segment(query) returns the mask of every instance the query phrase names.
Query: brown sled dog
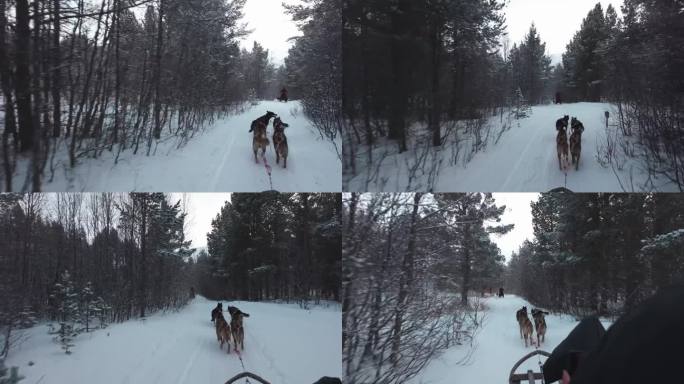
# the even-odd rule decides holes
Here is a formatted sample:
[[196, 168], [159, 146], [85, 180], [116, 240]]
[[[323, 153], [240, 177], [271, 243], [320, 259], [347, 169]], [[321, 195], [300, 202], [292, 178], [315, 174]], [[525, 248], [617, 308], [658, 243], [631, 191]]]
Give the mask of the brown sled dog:
[[289, 127], [289, 124], [283, 123], [279, 117], [276, 117], [273, 124], [274, 132], [272, 137], [273, 141], [274, 149], [276, 153], [276, 163], [278, 164], [281, 157], [282, 157], [284, 162], [283, 164], [284, 168], [287, 168], [288, 146], [286, 137], [284, 133], [285, 128]]
[[583, 124], [580, 121], [573, 117], [571, 126], [572, 132], [570, 138], [570, 142], [569, 146], [571, 155], [571, 160], [574, 165], [576, 170], [578, 170], [581, 151], [581, 137], [584, 130]]
[[531, 309], [531, 313], [534, 320], [535, 329], [537, 334], [537, 347], [541, 346], [541, 342], [545, 340], [545, 335], [547, 328], [544, 316], [549, 313], [538, 309]]
[[243, 317], [249, 317], [249, 314], [245, 313], [241, 311], [235, 307], [229, 306], [228, 310], [231, 315], [231, 328], [235, 350], [238, 351], [238, 346], [244, 351], [244, 336]]
[[230, 353], [231, 329], [230, 325], [226, 321], [222, 313], [218, 313], [215, 324], [216, 330], [217, 339], [220, 344], [220, 349], [222, 349], [223, 344], [227, 342], [227, 352]]
[[568, 163], [568, 154], [569, 150], [568, 145], [568, 141], [566, 128], [562, 126], [557, 128], [558, 133], [556, 139], [557, 152], [559, 165], [559, 169], [563, 171], [564, 165]]
[[267, 127], [269, 123], [271, 118], [277, 116], [276, 114], [268, 110], [267, 113], [253, 121], [250, 128], [249, 132], [253, 132], [253, 150], [254, 154], [255, 162], [258, 163], [257, 153], [260, 148], [262, 151], [262, 156], [264, 156], [269, 143], [267, 136]]
[[527, 310], [526, 306], [521, 307], [523, 308], [516, 312], [516, 318], [518, 322], [521, 338], [523, 338], [525, 343], [525, 347], [529, 346], [528, 345], [528, 339], [530, 344], [534, 343], [532, 338], [533, 336], [533, 329], [532, 324], [527, 315]]

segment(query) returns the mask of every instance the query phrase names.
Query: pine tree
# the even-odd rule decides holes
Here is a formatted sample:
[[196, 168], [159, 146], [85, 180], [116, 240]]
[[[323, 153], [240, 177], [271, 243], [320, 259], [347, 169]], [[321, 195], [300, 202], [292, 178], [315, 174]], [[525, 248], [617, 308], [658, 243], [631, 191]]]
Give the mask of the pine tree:
[[24, 377], [19, 375], [18, 371], [18, 367], [12, 367], [8, 369], [5, 365], [3, 359], [0, 359], [0, 384], [16, 384], [20, 381], [26, 377]]
[[56, 304], [58, 323], [60, 327], [57, 333], [57, 339], [66, 354], [71, 354], [70, 348], [74, 347], [73, 340], [78, 334], [78, 330], [75, 329], [75, 323], [79, 318], [79, 300], [77, 292], [76, 292], [68, 270], [64, 270], [60, 277], [59, 281], [54, 285], [52, 299]]

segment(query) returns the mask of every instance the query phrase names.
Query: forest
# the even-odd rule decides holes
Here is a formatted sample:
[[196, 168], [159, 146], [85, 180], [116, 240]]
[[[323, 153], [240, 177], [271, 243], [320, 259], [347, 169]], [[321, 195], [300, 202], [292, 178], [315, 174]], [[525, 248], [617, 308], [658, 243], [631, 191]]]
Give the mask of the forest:
[[14, 332], [38, 321], [52, 321], [59, 324], [60, 340], [68, 345], [72, 333], [136, 318], [144, 318], [153, 312], [181, 308], [190, 298], [192, 263], [188, 260], [193, 251], [184, 235], [186, 213], [182, 209], [180, 201], [160, 193], [102, 194], [7, 194], [0, 194], [0, 289], [3, 299], [0, 303], [1, 356], [5, 357], [21, 333]]
[[221, 117], [241, 112], [249, 101], [275, 98], [281, 86], [291, 88], [290, 98], [301, 99], [306, 112], [323, 138], [332, 140], [339, 135], [340, 71], [340, 8], [334, 0], [311, 0], [285, 9], [303, 34], [296, 37], [284, 64], [276, 67], [265, 48], [256, 41], [250, 50], [240, 49], [240, 43], [250, 32], [243, 21], [245, 0], [203, 0], [191, 2], [176, 0], [22, 0], [14, 1], [0, 0], [0, 121], [3, 189], [7, 191], [40, 191], [43, 183], [89, 159], [100, 158], [105, 151], [112, 153], [115, 164], [123, 151], [149, 156], [154, 154], [158, 143], [169, 141], [178, 149]]
[[474, 193], [460, 194], [379, 194], [345, 194], [343, 204], [343, 276], [342, 280], [343, 302], [343, 360], [345, 376], [350, 382], [379, 383], [403, 382], [419, 373], [431, 359], [450, 346], [470, 343], [483, 318], [482, 308], [477, 297], [469, 299], [470, 291], [482, 292], [503, 282], [504, 256], [489, 236], [508, 233], [514, 226], [499, 224], [505, 207], [497, 205], [491, 194]]
[[[343, 89], [345, 182], [366, 171], [365, 186], [383, 184], [380, 169], [384, 160], [403, 153], [410, 182], [407, 190], [416, 189], [416, 179], [424, 179], [421, 189], [430, 190], [442, 166], [465, 163], [516, 125], [514, 120], [528, 117], [530, 105], [549, 104], [558, 94], [564, 102], [610, 102], [617, 112], [598, 153], [604, 166], [620, 169], [629, 158], [639, 159], [650, 178], [664, 179], [682, 189], [682, 119], [684, 36], [681, 26], [682, 2], [674, 0], [662, 1], [625, 0], [620, 10], [621, 15], [610, 5], [604, 10], [599, 2], [591, 9], [566, 47], [560, 63], [553, 67], [543, 39], [533, 24], [522, 41], [511, 42], [505, 32], [506, 24], [504, 2], [495, 0], [396, 1], [390, 8], [385, 0], [362, 1], [346, 0], [343, 12], [344, 80]], [[658, 189], [654, 181], [649, 188]]]
[[55, 336], [67, 353], [76, 334], [105, 327], [110, 323], [145, 318], [156, 312], [180, 310], [198, 293], [211, 300], [281, 301], [296, 303], [305, 308], [324, 300], [340, 301], [341, 259], [340, 194], [233, 194], [213, 220], [207, 238], [208, 248], [195, 249], [185, 235], [189, 232], [188, 201], [193, 195], [150, 193], [114, 194], [110, 193], [0, 194], [0, 289], [3, 299], [0, 303], [0, 357], [6, 357], [11, 348], [22, 341], [22, 330], [38, 323], [50, 322], [55, 325]]
[[196, 265], [195, 278], [198, 283], [199, 292], [210, 299], [247, 300], [281, 300], [306, 306], [310, 302], [317, 303], [321, 300], [340, 301], [341, 238], [340, 215], [341, 195], [329, 193], [319, 194], [247, 194], [232, 194], [231, 201], [225, 204], [212, 222], [211, 230], [208, 234], [208, 250], [199, 252]]
[[580, 317], [591, 314], [617, 316], [633, 308], [661, 288], [684, 280], [684, 197], [679, 194], [542, 194], [539, 200], [532, 204], [534, 239], [527, 241], [512, 256], [506, 271], [506, 286], [519, 294], [535, 305]]

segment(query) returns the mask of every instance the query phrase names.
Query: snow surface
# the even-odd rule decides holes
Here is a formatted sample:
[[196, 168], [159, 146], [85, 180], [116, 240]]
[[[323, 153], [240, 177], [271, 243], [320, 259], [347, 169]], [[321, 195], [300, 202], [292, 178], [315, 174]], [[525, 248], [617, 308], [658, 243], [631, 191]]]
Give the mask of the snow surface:
[[[484, 305], [488, 307], [482, 329], [476, 335], [473, 347], [474, 351], [465, 365], [457, 365], [467, 354], [467, 347], [458, 346], [449, 349], [429, 364], [421, 374], [408, 382], [412, 384], [446, 384], [461, 383], [500, 384], [507, 383], [510, 371], [518, 360], [535, 349], [534, 345], [525, 347], [524, 342], [520, 337], [519, 329], [514, 313], [523, 306], [527, 306], [529, 318], [533, 321], [529, 312], [534, 307], [523, 299], [514, 295], [507, 295], [503, 298], [492, 296], [484, 301]], [[570, 316], [550, 314], [545, 317], [547, 324], [546, 340], [542, 344], [541, 349], [550, 353], [568, 335], [579, 322]], [[515, 373], [525, 373], [529, 369], [540, 373], [539, 360], [534, 356], [518, 368]], [[607, 329], [611, 323], [602, 320], [603, 325]], [[546, 358], [541, 357], [542, 365]]]
[[[654, 187], [644, 187], [647, 177], [636, 160], [627, 160], [620, 170], [601, 166], [597, 158], [597, 147], [605, 146], [605, 112], [609, 111], [611, 115], [610, 125], [614, 124], [616, 113], [614, 105], [605, 103], [569, 103], [571, 104], [533, 106], [530, 117], [513, 121], [512, 129], [504, 132], [498, 143], [490, 142], [485, 150], [474, 155], [469, 163], [450, 166], [446, 158], [452, 151], [446, 150], [440, 155], [444, 159], [442, 167], [434, 186], [434, 192], [482, 192], [543, 192], [562, 187], [578, 192], [627, 192], [656, 189], [662, 192], [677, 191], [676, 187], [664, 181], [652, 180]], [[564, 171], [559, 170], [555, 142], [555, 121], [565, 115], [576, 117], [584, 124], [585, 130], [582, 136], [582, 151], [578, 172], [574, 168]], [[384, 187], [372, 183], [368, 189], [375, 191], [379, 189], [403, 191], [408, 179], [405, 161], [408, 154], [393, 155], [385, 160], [379, 171], [379, 179], [387, 180]], [[364, 181], [368, 175], [364, 172], [350, 180], [350, 190], [365, 189]], [[499, 132], [501, 124], [499, 116], [490, 119], [489, 123], [495, 125], [491, 132]], [[376, 148], [373, 153], [381, 153], [384, 148]], [[427, 182], [420, 183], [424, 190]], [[393, 143], [387, 145], [397, 146]]]
[[[17, 348], [12, 350], [6, 362], [8, 366], [19, 366], [19, 372], [27, 378], [21, 383], [98, 383], [102, 384], [151, 383], [223, 383], [243, 370], [237, 354], [232, 349], [230, 354], [219, 348], [210, 314], [216, 303], [198, 296], [187, 306], [178, 312], [152, 315], [145, 320], [133, 320], [77, 336], [72, 355], [66, 355], [48, 333], [47, 325], [37, 326], [27, 331], [28, 339]], [[310, 384], [325, 376], [341, 377], [341, 307], [334, 303], [328, 306], [313, 306], [309, 311], [292, 304], [241, 302], [229, 302], [251, 315], [245, 321], [245, 349], [241, 354], [246, 370], [256, 374], [274, 384]]]
[[[197, 135], [179, 150], [175, 150], [176, 142], [172, 140], [159, 143], [155, 155], [145, 156], [143, 150], [136, 155], [129, 151], [121, 153], [118, 164], [113, 163], [116, 154], [105, 151], [99, 159], [82, 159], [73, 171], [68, 166], [68, 151], [62, 150], [56, 155], [58, 163], [53, 182], [44, 182], [43, 191], [112, 192], [144, 191], [151, 192], [259, 192], [273, 189], [283, 192], [341, 192], [342, 163], [333, 144], [327, 140], [323, 140], [303, 113], [299, 101], [280, 102], [276, 101], [261, 101], [239, 114], [219, 119], [202, 133]], [[278, 114], [289, 126], [286, 130], [289, 148], [287, 170], [276, 164], [272, 142], [266, 153], [267, 160], [272, 169], [272, 189], [269, 180], [268, 174], [261, 159], [255, 164], [252, 149], [252, 134], [248, 133], [252, 121], [265, 114], [267, 110]], [[15, 188], [20, 188], [26, 176], [20, 175], [15, 178]], [[271, 141], [272, 127], [270, 123], [268, 136]]]

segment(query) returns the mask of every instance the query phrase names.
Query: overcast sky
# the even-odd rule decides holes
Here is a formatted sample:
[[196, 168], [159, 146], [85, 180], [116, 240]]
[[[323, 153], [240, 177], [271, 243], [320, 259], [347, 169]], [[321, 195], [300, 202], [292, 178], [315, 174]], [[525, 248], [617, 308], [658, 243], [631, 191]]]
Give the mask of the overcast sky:
[[244, 21], [247, 22], [247, 29], [254, 31], [246, 37], [241, 43], [241, 47], [251, 50], [254, 40], [269, 50], [270, 56], [276, 65], [282, 64], [284, 59], [288, 55], [288, 51], [293, 43], [287, 40], [291, 37], [301, 35], [295, 24], [282, 6], [283, 2], [290, 4], [297, 4], [302, 2], [298, 0], [247, 0], [244, 10]]
[[509, 0], [509, 4], [505, 7], [506, 23], [511, 44], [520, 42], [528, 31], [532, 22], [534, 22], [539, 33], [547, 48], [547, 54], [557, 55], [563, 53], [567, 44], [579, 29], [582, 21], [597, 2], [601, 2], [604, 12], [608, 5], [612, 4], [620, 17], [620, 5], [624, 2], [620, 0], [534, 0]]
[[186, 238], [192, 240], [192, 248], [206, 247], [207, 244], [206, 235], [211, 229], [211, 222], [216, 216], [226, 201], [230, 201], [230, 193], [190, 193], [186, 194], [173, 194], [173, 199], [181, 199], [186, 198], [188, 215], [186, 219]]
[[492, 239], [498, 246], [508, 261], [512, 252], [517, 252], [519, 248], [526, 239], [532, 240], [534, 236], [533, 234], [532, 217], [530, 203], [537, 200], [540, 194], [534, 193], [494, 193], [493, 195], [498, 206], [506, 205], [506, 210], [502, 217], [502, 224], [515, 224], [514, 229], [506, 235], [500, 236], [491, 236]]

